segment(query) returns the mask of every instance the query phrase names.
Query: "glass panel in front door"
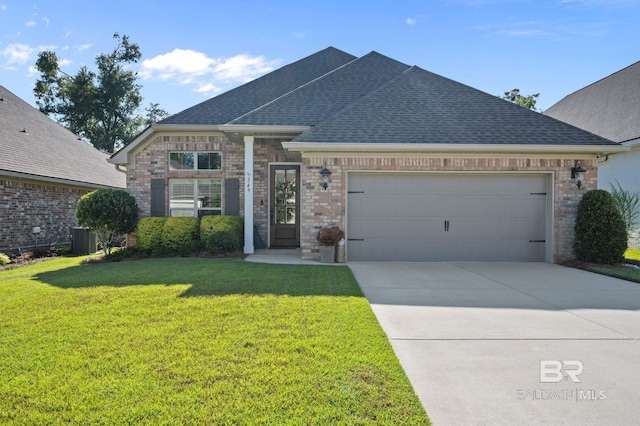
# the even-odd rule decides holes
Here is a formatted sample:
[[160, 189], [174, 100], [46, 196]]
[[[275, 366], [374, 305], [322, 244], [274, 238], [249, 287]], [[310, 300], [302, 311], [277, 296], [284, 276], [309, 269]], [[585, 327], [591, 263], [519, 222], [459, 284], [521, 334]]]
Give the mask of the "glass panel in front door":
[[291, 169], [287, 170], [275, 170], [275, 224], [296, 224], [296, 192], [297, 188], [296, 175], [296, 170]]

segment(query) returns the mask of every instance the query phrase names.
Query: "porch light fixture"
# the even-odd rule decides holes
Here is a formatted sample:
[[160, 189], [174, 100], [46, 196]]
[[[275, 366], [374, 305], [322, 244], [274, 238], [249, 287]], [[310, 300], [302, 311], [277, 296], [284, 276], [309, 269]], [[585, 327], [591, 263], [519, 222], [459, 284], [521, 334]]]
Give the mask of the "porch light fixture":
[[587, 170], [582, 167], [582, 161], [580, 160], [576, 160], [575, 165], [575, 166], [571, 168], [571, 178], [576, 180], [576, 184], [578, 188], [581, 188], [582, 184], [583, 175]]
[[321, 180], [323, 189], [325, 190], [328, 188], [329, 182], [329, 177], [332, 173], [331, 171], [327, 169], [325, 164], [325, 167], [319, 171], [322, 177]]

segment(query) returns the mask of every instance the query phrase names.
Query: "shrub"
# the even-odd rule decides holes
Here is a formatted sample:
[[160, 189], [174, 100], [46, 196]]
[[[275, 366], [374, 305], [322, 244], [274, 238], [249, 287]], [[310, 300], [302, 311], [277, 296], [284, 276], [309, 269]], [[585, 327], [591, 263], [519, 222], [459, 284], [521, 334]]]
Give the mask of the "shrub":
[[619, 182], [617, 180], [615, 185], [611, 183], [611, 194], [617, 207], [620, 212], [625, 223], [628, 236], [630, 236], [632, 230], [637, 223], [640, 216], [640, 193], [623, 189]]
[[615, 263], [622, 261], [627, 245], [627, 238], [626, 225], [617, 207], [611, 194], [603, 190], [592, 190], [585, 193], [580, 202], [578, 208], [575, 226], [574, 252], [579, 261], [594, 263]]
[[243, 217], [237, 216], [206, 216], [202, 218], [201, 223], [200, 236], [203, 241], [207, 241], [210, 235], [215, 231], [228, 231], [233, 233], [241, 244], [244, 242], [244, 221]]
[[193, 217], [168, 217], [165, 222], [162, 235], [162, 245], [168, 252], [182, 255], [186, 255], [200, 250], [200, 219]]
[[238, 251], [242, 248], [242, 243], [238, 238], [237, 233], [224, 230], [216, 230], [209, 234], [205, 243], [208, 251], [213, 255], [219, 255], [233, 253]]
[[138, 220], [138, 209], [134, 197], [123, 190], [117, 189], [98, 189], [82, 196], [77, 203], [76, 217], [80, 225], [88, 228], [97, 235], [98, 240], [102, 245], [105, 255], [110, 252], [114, 239], [119, 236], [133, 231], [136, 227]]
[[111, 262], [116, 262], [140, 256], [140, 250], [136, 247], [129, 247], [125, 248], [113, 250], [107, 255], [105, 255], [104, 260]]
[[9, 256], [4, 253], [0, 253], [0, 266], [4, 266], [12, 262]]
[[138, 250], [149, 253], [156, 251], [160, 251], [162, 248], [162, 239], [163, 229], [167, 218], [163, 217], [146, 217], [140, 219], [137, 227], [136, 238], [136, 246]]

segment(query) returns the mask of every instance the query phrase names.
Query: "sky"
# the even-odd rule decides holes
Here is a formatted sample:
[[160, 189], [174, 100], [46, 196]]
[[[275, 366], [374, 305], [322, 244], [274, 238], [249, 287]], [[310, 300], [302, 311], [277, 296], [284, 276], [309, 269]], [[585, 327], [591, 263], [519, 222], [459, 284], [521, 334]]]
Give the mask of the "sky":
[[39, 76], [34, 67], [39, 52], [49, 50], [58, 54], [63, 72], [74, 75], [83, 65], [95, 70], [95, 56], [114, 50], [116, 43], [113, 33], [126, 35], [141, 48], [142, 59], [130, 67], [138, 73], [145, 107], [154, 102], [173, 114], [278, 68], [331, 46], [357, 56], [376, 51], [409, 65], [414, 65], [497, 96], [517, 87], [524, 96], [540, 92], [537, 107], [544, 111], [565, 96], [640, 60], [640, 0], [425, 0], [421, 1], [339, 0], [309, 1], [303, 0], [223, 1], [59, 0], [54, 1], [0, 0], [0, 84], [35, 107], [33, 89]]

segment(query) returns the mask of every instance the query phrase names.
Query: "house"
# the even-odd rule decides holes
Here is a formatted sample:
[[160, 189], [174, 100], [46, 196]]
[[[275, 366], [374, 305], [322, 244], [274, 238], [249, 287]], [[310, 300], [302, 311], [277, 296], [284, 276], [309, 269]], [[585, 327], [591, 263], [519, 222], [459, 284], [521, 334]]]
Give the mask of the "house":
[[34, 228], [39, 228], [38, 240], [40, 245], [70, 243], [70, 228], [77, 226], [75, 211], [78, 199], [83, 195], [98, 188], [126, 188], [126, 177], [107, 162], [109, 156], [97, 150], [2, 86], [0, 86], [0, 251], [16, 250], [26, 248], [32, 249], [36, 243]]
[[[544, 112], [544, 114], [621, 144], [630, 148], [629, 151], [603, 157], [598, 161], [599, 172], [598, 187], [607, 190], [619, 183], [622, 188], [634, 192], [640, 191], [640, 113], [640, 61], [631, 65], [568, 95]], [[636, 229], [630, 242], [631, 246], [640, 247], [640, 231]]]
[[[211, 214], [243, 215], [245, 220], [245, 254], [254, 252], [254, 226], [269, 248], [300, 247], [303, 259], [320, 259], [317, 232], [326, 227], [338, 227], [345, 231], [347, 260], [468, 261], [536, 261], [559, 262], [572, 258], [573, 228], [578, 200], [585, 191], [596, 187], [598, 158], [628, 149], [613, 142], [438, 75], [373, 52], [359, 58], [330, 47], [153, 124], [111, 158], [111, 162], [127, 170], [127, 187], [146, 216], [201, 216]], [[586, 169], [579, 188], [571, 170], [579, 164]]]

